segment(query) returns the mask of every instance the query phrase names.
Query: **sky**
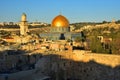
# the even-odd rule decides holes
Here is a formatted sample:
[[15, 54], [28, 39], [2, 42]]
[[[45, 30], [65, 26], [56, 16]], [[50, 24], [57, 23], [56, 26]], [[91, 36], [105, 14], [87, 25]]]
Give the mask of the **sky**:
[[105, 20], [107, 21], [116, 20], [120, 20], [120, 0], [1, 0], [0, 3], [0, 22], [19, 22], [21, 17], [22, 13], [26, 13], [27, 15], [27, 20], [30, 22], [38, 21], [41, 22], [51, 23], [54, 17], [60, 14], [61, 14], [66, 17], [69, 21], [70, 23], [83, 22], [101, 22]]

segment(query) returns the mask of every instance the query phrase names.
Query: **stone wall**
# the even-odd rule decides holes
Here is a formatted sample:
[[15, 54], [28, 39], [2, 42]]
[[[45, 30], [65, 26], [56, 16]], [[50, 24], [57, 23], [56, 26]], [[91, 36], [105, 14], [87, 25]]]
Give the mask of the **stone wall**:
[[[77, 50], [73, 50], [75, 51], [69, 51], [53, 52], [49, 52], [49, 54], [43, 55], [42, 58], [39, 59], [39, 61], [37, 61], [35, 67], [36, 69], [34, 70], [24, 71], [16, 73], [15, 73], [8, 75], [9, 79], [7, 80], [33, 80], [42, 79], [38, 77], [40, 76], [40, 74], [44, 75], [45, 76], [50, 76], [51, 78], [51, 80], [120, 80], [120, 56], [118, 55], [100, 54], [96, 54], [89, 52]], [[5, 77], [0, 75], [0, 80], [4, 80], [5, 78]], [[34, 73], [34, 77], [33, 75]]]
[[[44, 70], [41, 72], [44, 72], [46, 74], [48, 73], [52, 78], [52, 80], [120, 80], [120, 56], [118, 55], [99, 54], [96, 54], [84, 51], [76, 51], [78, 50], [69, 52], [65, 51], [47, 55], [47, 57], [42, 57], [45, 59], [40, 59], [40, 63], [37, 63], [36, 68], [36, 69], [40, 70]], [[48, 67], [40, 67], [41, 63], [43, 65], [41, 66], [46, 66]]]
[[[35, 71], [36, 70], [29, 70], [25, 71], [21, 71], [16, 73], [8, 74], [1, 74], [0, 76], [0, 80], [21, 80], [25, 78], [26, 77], [28, 77], [32, 75]], [[6, 76], [7, 78], [8, 79], [5, 78]]]
[[99, 54], [91, 53], [89, 53], [85, 51], [82, 51], [78, 50], [77, 52], [77, 50], [73, 52], [74, 54], [73, 60], [79, 61], [88, 62], [92, 60], [100, 64], [101, 64], [113, 67], [113, 68], [117, 66], [120, 66], [120, 55], [116, 55], [102, 54], [97, 53]]

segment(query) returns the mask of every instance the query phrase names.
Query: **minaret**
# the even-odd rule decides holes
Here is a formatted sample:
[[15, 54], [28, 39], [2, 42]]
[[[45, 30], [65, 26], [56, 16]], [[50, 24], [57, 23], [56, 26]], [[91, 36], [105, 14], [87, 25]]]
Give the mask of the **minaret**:
[[25, 13], [23, 13], [21, 17], [20, 28], [20, 35], [26, 35], [28, 31], [28, 28], [27, 17]]

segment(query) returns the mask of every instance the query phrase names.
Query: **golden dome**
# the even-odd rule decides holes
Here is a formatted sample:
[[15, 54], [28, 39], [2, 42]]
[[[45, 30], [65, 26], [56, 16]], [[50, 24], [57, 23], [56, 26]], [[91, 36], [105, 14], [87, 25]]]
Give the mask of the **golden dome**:
[[51, 26], [54, 27], [69, 27], [69, 22], [66, 17], [62, 16], [63, 15], [59, 15], [55, 17], [52, 22]]

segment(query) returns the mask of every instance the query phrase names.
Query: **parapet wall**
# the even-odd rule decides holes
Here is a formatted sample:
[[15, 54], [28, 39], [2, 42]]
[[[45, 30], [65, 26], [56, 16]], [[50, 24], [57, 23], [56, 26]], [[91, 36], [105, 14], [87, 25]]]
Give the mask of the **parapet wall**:
[[116, 55], [102, 54], [97, 54], [84, 51], [80, 51], [76, 50], [72, 52], [74, 53], [73, 58], [75, 61], [79, 61], [88, 62], [92, 60], [98, 63], [109, 66], [113, 67], [120, 66], [120, 55]]

